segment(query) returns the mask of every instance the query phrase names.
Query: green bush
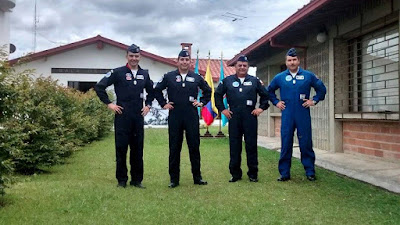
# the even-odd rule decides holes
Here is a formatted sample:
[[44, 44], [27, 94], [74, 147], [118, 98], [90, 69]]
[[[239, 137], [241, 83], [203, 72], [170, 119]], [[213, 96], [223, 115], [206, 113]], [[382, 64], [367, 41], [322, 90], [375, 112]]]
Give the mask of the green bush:
[[[57, 85], [57, 82], [48, 77], [41, 77], [34, 79], [32, 71], [25, 71], [21, 73], [9, 73], [9, 76], [4, 76], [0, 92], [1, 101], [0, 105], [3, 119], [0, 123], [0, 172], [9, 171], [12, 165], [18, 173], [31, 174], [45, 167], [60, 163], [78, 147], [105, 136], [112, 128], [112, 115], [92, 90], [85, 94], [75, 90]], [[0, 175], [0, 185], [5, 184], [5, 179]], [[4, 186], [0, 186], [2, 191]]]
[[[4, 61], [0, 61], [0, 133], [3, 133], [5, 129], [2, 125], [2, 123], [5, 119], [10, 113], [10, 105], [5, 104], [5, 99], [13, 95], [12, 93], [12, 89], [6, 84], [5, 79], [6, 81], [6, 76], [10, 73], [10, 69]], [[12, 164], [9, 153], [4, 147], [4, 142], [0, 139], [0, 195], [3, 195], [6, 185], [9, 181], [11, 173], [13, 169]], [[0, 57], [4, 58], [6, 56], [0, 52]]]
[[[8, 66], [4, 61], [0, 61], [0, 134], [5, 132], [4, 126], [3, 128], [2, 123], [11, 113], [11, 109], [12, 105], [6, 104], [5, 100], [13, 96], [13, 91], [10, 86], [6, 84], [6, 78], [11, 70]], [[6, 186], [10, 179], [10, 175], [13, 169], [12, 164], [11, 158], [8, 152], [4, 146], [4, 141], [0, 138], [0, 195], [4, 195], [4, 190]], [[0, 53], [0, 57], [4, 57], [4, 54]]]
[[16, 170], [25, 174], [31, 174], [41, 166], [50, 166], [62, 161], [61, 156], [68, 152], [69, 145], [65, 139], [64, 135], [65, 131], [64, 121], [62, 119], [62, 109], [56, 105], [53, 95], [57, 90], [56, 84], [48, 78], [39, 78], [34, 80], [27, 74], [21, 74], [18, 76], [13, 76], [11, 83], [16, 92], [16, 96], [12, 99], [15, 110], [12, 117], [8, 118], [3, 125], [8, 135], [2, 135], [10, 154]]

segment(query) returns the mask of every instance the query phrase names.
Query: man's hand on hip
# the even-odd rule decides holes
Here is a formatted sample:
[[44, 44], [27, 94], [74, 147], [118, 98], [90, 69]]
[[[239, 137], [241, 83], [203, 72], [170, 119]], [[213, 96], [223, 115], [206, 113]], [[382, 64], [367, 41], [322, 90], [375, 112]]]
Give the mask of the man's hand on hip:
[[141, 114], [142, 116], [146, 116], [150, 110], [150, 107], [148, 106], [144, 106], [146, 107], [143, 107], [141, 111], [142, 113]]
[[193, 106], [198, 107], [203, 107], [203, 103], [201, 102], [196, 101], [198, 100], [194, 100], [193, 105]]
[[174, 109], [173, 104], [175, 103], [172, 102], [167, 103], [166, 105], [164, 105], [163, 109], [171, 110]]
[[224, 109], [221, 113], [224, 115], [229, 119], [233, 118], [232, 117], [233, 112], [227, 109]]
[[254, 109], [251, 113], [253, 115], [258, 117], [264, 110], [260, 108], [258, 108]]
[[110, 103], [106, 106], [116, 114], [122, 114], [123, 107], [117, 105], [113, 103]]
[[284, 110], [286, 108], [285, 103], [284, 101], [279, 101], [276, 105], [276, 107], [282, 110]]
[[303, 99], [304, 103], [302, 105], [303, 107], [308, 108], [311, 106], [314, 106], [315, 105], [313, 101], [314, 100], [307, 99]]

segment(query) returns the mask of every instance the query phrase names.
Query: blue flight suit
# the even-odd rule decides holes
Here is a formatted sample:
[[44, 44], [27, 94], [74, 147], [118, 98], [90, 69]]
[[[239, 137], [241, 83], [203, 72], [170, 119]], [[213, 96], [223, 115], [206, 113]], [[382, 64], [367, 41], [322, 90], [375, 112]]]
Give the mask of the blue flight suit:
[[315, 175], [314, 162], [315, 164], [315, 156], [312, 144], [312, 134], [310, 108], [306, 108], [301, 105], [304, 103], [303, 99], [309, 99], [311, 87], [315, 88], [316, 94], [312, 99], [316, 103], [325, 99], [326, 88], [322, 81], [317, 78], [314, 74], [309, 71], [299, 68], [297, 75], [293, 78], [288, 69], [276, 75], [273, 79], [268, 87], [268, 91], [270, 96], [271, 102], [275, 105], [280, 101], [274, 92], [279, 88], [280, 92], [281, 101], [284, 101], [286, 108], [282, 111], [281, 124], [281, 153], [278, 167], [282, 178], [290, 178], [290, 174], [291, 160], [293, 148], [293, 136], [296, 128], [301, 154], [301, 161], [306, 172], [306, 176], [311, 176]]
[[112, 70], [95, 85], [95, 90], [101, 101], [106, 104], [111, 103], [105, 90], [109, 86], [113, 84], [117, 99], [117, 105], [123, 107], [122, 114], [115, 114], [114, 126], [115, 126], [116, 161], [116, 177], [119, 183], [128, 181], [126, 159], [128, 144], [130, 147], [131, 182], [134, 184], [141, 183], [143, 179], [143, 152], [144, 130], [144, 118], [141, 114], [142, 112], [144, 95], [143, 90], [145, 89], [147, 93], [145, 104], [151, 106], [154, 99], [153, 83], [149, 76], [148, 71], [139, 67], [136, 76], [133, 76], [128, 64]]
[[225, 93], [229, 107], [229, 110], [233, 112], [232, 117], [229, 121], [229, 133], [230, 155], [230, 161], [229, 166], [230, 172], [233, 178], [238, 179], [242, 177], [241, 163], [242, 143], [242, 138], [244, 134], [248, 169], [248, 173], [249, 178], [257, 179], [258, 171], [257, 142], [258, 121], [256, 116], [252, 115], [251, 112], [255, 109], [258, 95], [260, 96], [260, 103], [259, 108], [265, 110], [269, 108], [268, 99], [268, 93], [260, 80], [256, 77], [247, 74], [242, 84], [236, 74], [227, 77], [220, 83], [214, 94], [216, 107], [221, 113], [225, 108], [223, 101], [223, 97]]
[[199, 74], [189, 71], [184, 81], [178, 69], [164, 74], [163, 79], [155, 86], [155, 96], [161, 107], [163, 107], [167, 104], [167, 100], [164, 97], [162, 91], [166, 88], [169, 102], [173, 102], [174, 109], [169, 110], [168, 124], [169, 142], [169, 172], [171, 182], [179, 184], [180, 174], [180, 155], [182, 147], [183, 137], [183, 132], [185, 131], [187, 143], [189, 151], [189, 155], [192, 168], [192, 173], [194, 181], [196, 182], [202, 179], [200, 168], [200, 153], [199, 148], [200, 144], [199, 123], [199, 117], [197, 107], [192, 105], [197, 98], [199, 89], [202, 89], [203, 97], [199, 100], [205, 105], [210, 101], [211, 93], [211, 89], [204, 79]]

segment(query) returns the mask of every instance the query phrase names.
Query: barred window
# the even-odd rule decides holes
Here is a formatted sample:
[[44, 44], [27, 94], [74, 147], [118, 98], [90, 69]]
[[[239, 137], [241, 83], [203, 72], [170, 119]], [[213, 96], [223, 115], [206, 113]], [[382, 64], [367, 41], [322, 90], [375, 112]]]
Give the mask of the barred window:
[[391, 113], [399, 112], [399, 36], [398, 25], [394, 25], [386, 28], [363, 36], [359, 38], [353, 39], [348, 42], [348, 51], [349, 55], [348, 80], [349, 87], [348, 100], [349, 112], [382, 112]]

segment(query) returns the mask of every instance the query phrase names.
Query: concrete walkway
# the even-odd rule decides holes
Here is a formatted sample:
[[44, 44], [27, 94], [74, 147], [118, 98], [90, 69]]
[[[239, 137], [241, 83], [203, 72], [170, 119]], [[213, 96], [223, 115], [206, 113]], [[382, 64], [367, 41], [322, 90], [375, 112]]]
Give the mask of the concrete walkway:
[[[347, 176], [359, 180], [375, 185], [396, 193], [400, 193], [400, 162], [398, 163], [386, 161], [367, 156], [358, 155], [354, 155], [347, 153], [334, 153], [318, 149], [314, 149], [316, 156], [316, 165], [321, 167]], [[258, 136], [258, 145], [268, 149], [280, 152], [281, 145], [280, 142], [280, 138], [273, 138], [262, 136]], [[293, 150], [293, 156], [300, 159], [300, 151], [296, 143]]]

